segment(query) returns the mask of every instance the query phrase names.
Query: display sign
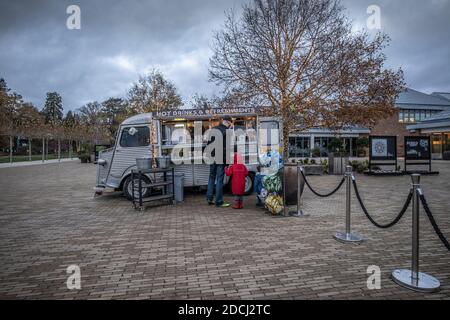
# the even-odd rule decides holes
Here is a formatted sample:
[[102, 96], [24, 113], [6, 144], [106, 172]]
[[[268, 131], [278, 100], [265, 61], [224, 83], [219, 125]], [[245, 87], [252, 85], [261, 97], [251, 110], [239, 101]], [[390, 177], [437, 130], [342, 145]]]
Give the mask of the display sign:
[[396, 160], [397, 156], [397, 137], [393, 136], [371, 136], [369, 140], [370, 140], [370, 158], [373, 160], [392, 160], [390, 161]]
[[408, 160], [431, 160], [431, 144], [430, 137], [426, 137], [424, 136], [420, 137], [414, 136], [405, 137], [405, 158]]
[[222, 108], [200, 109], [194, 109], [172, 110], [154, 112], [153, 115], [154, 117], [159, 118], [171, 119], [187, 117], [196, 117], [215, 116], [219, 117], [222, 116], [243, 115], [252, 114], [256, 114], [260, 113], [262, 108], [244, 107], [234, 107], [230, 108]]

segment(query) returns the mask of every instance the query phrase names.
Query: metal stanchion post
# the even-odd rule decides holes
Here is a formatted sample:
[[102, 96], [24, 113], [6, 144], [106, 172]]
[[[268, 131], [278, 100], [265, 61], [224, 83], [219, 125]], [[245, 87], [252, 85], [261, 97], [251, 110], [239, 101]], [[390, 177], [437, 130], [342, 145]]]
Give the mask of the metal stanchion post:
[[303, 168], [300, 163], [297, 163], [297, 209], [298, 210], [289, 212], [289, 216], [294, 217], [302, 218], [303, 217], [308, 217], [309, 215], [310, 214], [305, 214], [301, 208], [300, 201], [301, 203], [301, 198], [303, 191], [304, 184], [302, 172], [303, 172]]
[[353, 179], [352, 166], [346, 166], [345, 178], [346, 178], [346, 232], [338, 232], [334, 235], [334, 239], [341, 242], [346, 243], [360, 244], [364, 240], [361, 236], [351, 233], [351, 201], [352, 179]]
[[419, 222], [419, 204], [419, 198], [422, 193], [420, 185], [420, 174], [414, 174], [411, 176], [413, 188], [412, 223], [412, 259], [411, 270], [400, 269], [394, 270], [391, 276], [392, 280], [399, 285], [412, 290], [420, 292], [434, 292], [440, 290], [440, 282], [435, 278], [427, 274], [419, 272], [419, 237], [420, 233]]

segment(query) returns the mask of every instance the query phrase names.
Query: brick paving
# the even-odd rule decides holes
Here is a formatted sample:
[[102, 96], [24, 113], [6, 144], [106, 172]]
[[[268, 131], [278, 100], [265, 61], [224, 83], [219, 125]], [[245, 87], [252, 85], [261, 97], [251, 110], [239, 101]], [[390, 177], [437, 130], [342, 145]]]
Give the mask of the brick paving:
[[[441, 292], [433, 294], [416, 293], [399, 287], [388, 278], [394, 268], [409, 268], [411, 245], [411, 210], [398, 225], [388, 230], [380, 230], [372, 226], [362, 213], [353, 197], [353, 230], [367, 239], [361, 246], [345, 245], [332, 240], [333, 232], [344, 230], [344, 190], [329, 199], [319, 199], [306, 190], [303, 207], [311, 216], [305, 219], [287, 218], [273, 218], [254, 206], [254, 197], [245, 198], [245, 210], [217, 209], [206, 206], [202, 194], [187, 193], [185, 203], [148, 209], [142, 213], [132, 209], [131, 204], [118, 194], [110, 194], [94, 199], [95, 166], [75, 163], [0, 169], [0, 299], [289, 299], [450, 299], [450, 255], [439, 241], [423, 213], [421, 217], [421, 270], [438, 278], [442, 284]], [[410, 187], [409, 177], [375, 177], [357, 176], [360, 191], [374, 217], [382, 223], [390, 221], [400, 209]], [[436, 162], [435, 167], [442, 175], [422, 178], [425, 193], [438, 222], [446, 236], [450, 239], [450, 163]], [[81, 290], [68, 291], [66, 268], [73, 263], [81, 267]], [[368, 290], [366, 269], [371, 265], [378, 265], [382, 272], [381, 290]], [[309, 177], [313, 186], [324, 192], [333, 188], [339, 178], [334, 176]]]

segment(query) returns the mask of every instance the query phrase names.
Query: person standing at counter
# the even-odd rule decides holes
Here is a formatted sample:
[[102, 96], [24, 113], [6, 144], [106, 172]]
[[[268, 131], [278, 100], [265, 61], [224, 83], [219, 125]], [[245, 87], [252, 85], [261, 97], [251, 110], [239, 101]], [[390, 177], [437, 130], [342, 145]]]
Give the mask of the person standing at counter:
[[[211, 205], [215, 204], [217, 208], [218, 207], [223, 207], [225, 208], [230, 206], [230, 204], [223, 201], [223, 186], [224, 174], [226, 163], [226, 132], [230, 127], [231, 129], [232, 121], [231, 117], [226, 116], [222, 118], [221, 124], [213, 128], [212, 130], [219, 130], [222, 137], [223, 159], [215, 159], [214, 163], [210, 165], [210, 171], [208, 184], [207, 195], [206, 195], [208, 204]], [[211, 155], [215, 158], [215, 153]], [[214, 192], [215, 194], [215, 203], [214, 200]], [[214, 140], [210, 142], [211, 144]]]

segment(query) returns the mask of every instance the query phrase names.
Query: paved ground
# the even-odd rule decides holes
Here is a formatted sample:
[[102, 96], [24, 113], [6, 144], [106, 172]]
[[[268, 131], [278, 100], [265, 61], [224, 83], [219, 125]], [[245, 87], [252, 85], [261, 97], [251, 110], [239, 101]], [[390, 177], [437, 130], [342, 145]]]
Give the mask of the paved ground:
[[[394, 268], [410, 266], [411, 217], [410, 210], [400, 225], [388, 230], [379, 230], [372, 226], [353, 201], [353, 229], [367, 239], [360, 247], [344, 245], [332, 240], [332, 233], [343, 229], [345, 205], [342, 192], [325, 200], [316, 198], [307, 190], [304, 200], [304, 208], [312, 216], [306, 219], [286, 218], [273, 218], [254, 208], [254, 197], [245, 199], [245, 210], [214, 209], [205, 205], [203, 196], [190, 194], [182, 205], [149, 209], [143, 213], [134, 211], [128, 201], [118, 195], [109, 195], [96, 199], [92, 198], [96, 167], [77, 163], [62, 163], [0, 170], [0, 299], [29, 298], [82, 299], [136, 298], [163, 299], [181, 298], [206, 299], [419, 299], [450, 299], [450, 255], [439, 241], [424, 215], [421, 220], [421, 268], [441, 280], [443, 289], [437, 294], [421, 294], [400, 288], [388, 278]], [[381, 178], [358, 176], [360, 190], [370, 210], [380, 222], [390, 221], [408, 193], [410, 182], [408, 177], [389, 177]], [[450, 163], [435, 163], [435, 168], [442, 171], [439, 177], [423, 177], [424, 190], [438, 221], [446, 236], [450, 238]], [[81, 267], [81, 291], [69, 291], [66, 286], [66, 267], [75, 263]], [[366, 269], [371, 265], [378, 265], [382, 272], [381, 290], [368, 290]], [[335, 186], [338, 176], [310, 177], [311, 184], [324, 191]]]

